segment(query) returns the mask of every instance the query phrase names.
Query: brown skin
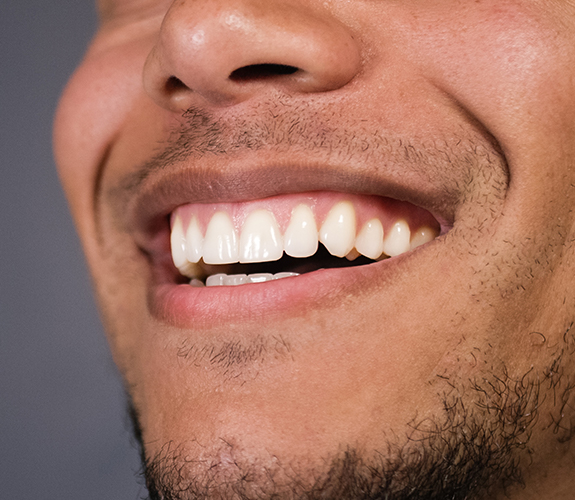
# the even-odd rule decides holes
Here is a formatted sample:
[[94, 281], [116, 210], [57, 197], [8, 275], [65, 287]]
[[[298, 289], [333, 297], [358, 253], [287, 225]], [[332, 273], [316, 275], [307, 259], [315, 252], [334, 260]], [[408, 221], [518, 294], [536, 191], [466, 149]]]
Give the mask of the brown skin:
[[[575, 381], [574, 339], [575, 292], [575, 2], [568, 0], [389, 1], [243, 0], [101, 0], [102, 27], [62, 98], [55, 125], [55, 150], [60, 171], [94, 279], [112, 349], [140, 415], [148, 457], [156, 455], [168, 441], [183, 447], [188, 455], [221, 462], [225, 474], [230, 449], [246, 463], [257, 463], [271, 470], [277, 461], [320, 477], [323, 460], [350, 446], [371, 457], [375, 449], [385, 452], [390, 442], [403, 444], [413, 422], [445, 421], [444, 397], [457, 393], [468, 408], [477, 408], [481, 398], [470, 381], [523, 380], [542, 383], [536, 419], [526, 428], [527, 449], [516, 451], [526, 488], [509, 490], [510, 498], [567, 499], [572, 495], [574, 455], [568, 439], [575, 417], [569, 386]], [[162, 183], [169, 199], [170, 182], [161, 176], [182, 173], [204, 189], [213, 178], [225, 184], [257, 167], [264, 183], [288, 177], [283, 192], [307, 190], [294, 179], [304, 177], [312, 189], [346, 189], [317, 172], [322, 170], [358, 179], [352, 190], [366, 193], [369, 179], [378, 179], [377, 194], [406, 199], [427, 209], [443, 223], [444, 235], [414, 252], [373, 266], [367, 271], [348, 270], [335, 290], [312, 302], [263, 313], [257, 304], [248, 313], [196, 320], [159, 316], [148, 298], [159, 280], [175, 281], [164, 251], [168, 233], [146, 220], [146, 196]], [[224, 153], [191, 153], [154, 172], [133, 190], [124, 189], [128, 177], [173, 141], [186, 122], [181, 113], [192, 107], [218, 124]], [[295, 116], [309, 127], [290, 143], [266, 136], [261, 148], [230, 148], [236, 130], [261, 131], [264, 123], [287, 131]], [[238, 68], [265, 62], [300, 67], [299, 73], [237, 82], [227, 77]], [[224, 367], [197, 353], [231, 344], [247, 350], [265, 346], [264, 353]], [[394, 146], [371, 155], [342, 141], [340, 137], [371, 137], [375, 132]], [[183, 189], [161, 207], [165, 216], [179, 204], [197, 201], [202, 188]], [[252, 186], [235, 200], [229, 192], [198, 201], [238, 201], [262, 195]], [[319, 130], [328, 130], [334, 148], [324, 149], [307, 146]], [[420, 154], [418, 161], [406, 161], [399, 143], [412, 145]], [[488, 412], [479, 412], [486, 426], [496, 418]], [[156, 235], [161, 244], [152, 251], [149, 236]]]

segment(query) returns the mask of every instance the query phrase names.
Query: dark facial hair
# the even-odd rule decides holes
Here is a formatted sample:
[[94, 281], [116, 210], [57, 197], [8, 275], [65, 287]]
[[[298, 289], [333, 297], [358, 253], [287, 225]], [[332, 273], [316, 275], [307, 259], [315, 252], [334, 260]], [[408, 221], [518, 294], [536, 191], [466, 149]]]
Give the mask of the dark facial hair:
[[265, 466], [243, 460], [240, 452], [228, 443], [224, 444], [234, 458], [234, 465], [223, 468], [216, 457], [213, 463], [203, 465], [201, 473], [194, 476], [190, 471], [197, 462], [181, 447], [169, 442], [155, 457], [148, 457], [142, 444], [142, 434], [137, 411], [132, 404], [130, 409], [135, 435], [140, 444], [144, 474], [150, 500], [189, 500], [193, 499], [246, 500], [290, 500], [294, 499], [317, 500], [368, 499], [405, 500], [477, 500], [486, 498], [511, 486], [523, 484], [521, 457], [526, 456], [531, 428], [536, 419], [540, 396], [540, 382], [530, 373], [517, 381], [502, 374], [478, 381], [467, 381], [466, 386], [472, 397], [462, 398], [460, 389], [444, 394], [443, 415], [433, 422], [413, 420], [402, 443], [399, 439], [390, 440], [386, 449], [368, 453], [346, 447], [330, 458], [318, 459], [317, 464], [329, 464], [325, 472], [315, 476], [298, 470], [297, 464]]

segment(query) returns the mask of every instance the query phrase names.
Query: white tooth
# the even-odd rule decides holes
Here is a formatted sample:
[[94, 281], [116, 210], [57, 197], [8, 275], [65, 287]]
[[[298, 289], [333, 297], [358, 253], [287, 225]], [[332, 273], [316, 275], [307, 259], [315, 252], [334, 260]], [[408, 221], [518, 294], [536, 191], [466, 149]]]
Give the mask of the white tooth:
[[194, 278], [194, 279], [191, 280], [189, 284], [193, 287], [205, 287], [205, 284], [200, 280]]
[[234, 286], [244, 284], [249, 282], [246, 274], [238, 274], [234, 275], [225, 275], [224, 279], [223, 280], [223, 284], [227, 286]]
[[193, 216], [188, 226], [186, 233], [186, 257], [189, 262], [196, 263], [202, 258], [203, 238], [197, 218]]
[[415, 248], [431, 241], [437, 236], [437, 232], [433, 229], [425, 226], [420, 228], [412, 235], [411, 240], [411, 249]]
[[318, 233], [314, 215], [310, 207], [304, 204], [299, 204], [292, 212], [290, 222], [284, 235], [284, 250], [287, 255], [294, 257], [303, 258], [308, 257], [316, 253], [318, 246]]
[[276, 273], [273, 277], [274, 280], [291, 277], [299, 276], [299, 274], [298, 273], [290, 272], [279, 272], [281, 273]]
[[203, 250], [203, 259], [206, 264], [226, 264], [238, 262], [239, 256], [237, 238], [232, 222], [227, 213], [223, 212], [218, 212], [212, 216], [208, 225], [204, 239]]
[[354, 246], [355, 239], [356, 223], [355, 210], [353, 206], [349, 201], [338, 203], [332, 208], [322, 226], [319, 233], [319, 239], [331, 254], [340, 257], [346, 256]]
[[206, 280], [206, 285], [207, 287], [216, 286], [220, 286], [224, 285], [224, 281], [226, 277], [226, 275], [222, 273], [218, 274], [217, 274], [209, 276]]
[[405, 221], [401, 220], [396, 222], [390, 231], [386, 236], [383, 243], [383, 252], [389, 256], [397, 256], [410, 250], [410, 230], [408, 225]]
[[239, 263], [247, 263], [273, 261], [280, 259], [283, 253], [283, 243], [279, 227], [272, 213], [266, 210], [256, 210], [249, 215], [246, 219], [243, 226], [239, 244], [240, 252]]
[[[215, 286], [233, 286], [252, 283], [260, 283], [290, 277], [299, 276], [299, 273], [285, 272], [281, 272], [274, 275], [267, 273], [259, 273], [248, 275], [242, 274], [232, 275], [228, 275], [221, 273], [210, 276], [206, 279], [206, 286], [210, 287]], [[205, 286], [202, 282], [194, 279], [190, 283], [190, 285], [198, 287]]]
[[182, 220], [179, 214], [176, 214], [172, 226], [170, 238], [172, 259], [175, 266], [181, 271], [185, 271], [189, 267], [189, 263], [186, 257], [186, 239], [184, 233]]
[[248, 283], [260, 283], [269, 281], [273, 280], [273, 275], [270, 273], [254, 273], [256, 274], [251, 274], [247, 276], [248, 280]]
[[358, 252], [371, 259], [377, 259], [383, 252], [383, 242], [384, 232], [382, 224], [379, 219], [371, 219], [363, 226], [355, 241], [355, 246]]

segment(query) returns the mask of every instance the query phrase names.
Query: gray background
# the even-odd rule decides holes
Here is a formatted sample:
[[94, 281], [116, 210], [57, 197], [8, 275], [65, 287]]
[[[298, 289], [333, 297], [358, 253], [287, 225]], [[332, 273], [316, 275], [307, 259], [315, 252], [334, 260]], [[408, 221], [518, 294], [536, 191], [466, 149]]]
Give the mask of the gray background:
[[131, 440], [124, 408], [123, 389], [111, 360], [93, 301], [84, 261], [55, 171], [51, 150], [51, 123], [58, 97], [68, 77], [79, 60], [95, 28], [96, 18], [91, 0], [1, 0], [0, 5], [0, 398], [0, 498], [14, 500], [134, 500], [148, 496], [138, 475], [139, 465], [136, 450]]

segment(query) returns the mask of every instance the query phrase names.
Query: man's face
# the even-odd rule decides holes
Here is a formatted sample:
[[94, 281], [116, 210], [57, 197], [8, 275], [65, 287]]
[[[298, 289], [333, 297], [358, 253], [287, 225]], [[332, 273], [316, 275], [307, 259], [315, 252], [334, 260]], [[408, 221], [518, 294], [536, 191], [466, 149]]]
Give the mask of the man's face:
[[[568, 0], [355, 0], [101, 0], [102, 27], [62, 99], [55, 126], [56, 156], [90, 266], [114, 356], [127, 384], [144, 443], [150, 492], [169, 498], [481, 498], [509, 493], [524, 498], [569, 498], [573, 458], [568, 449], [575, 417], [571, 389], [575, 383], [575, 287], [575, 2]], [[311, 258], [318, 240], [326, 250]]]

